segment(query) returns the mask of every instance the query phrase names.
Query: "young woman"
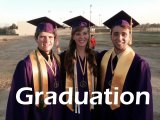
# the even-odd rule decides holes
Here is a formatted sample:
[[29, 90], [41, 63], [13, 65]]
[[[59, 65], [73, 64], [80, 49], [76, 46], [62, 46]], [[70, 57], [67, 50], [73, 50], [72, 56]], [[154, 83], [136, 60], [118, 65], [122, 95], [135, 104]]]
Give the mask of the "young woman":
[[[37, 26], [35, 34], [35, 40], [37, 44], [37, 49], [36, 49], [28, 55], [25, 59], [20, 61], [17, 66], [14, 74], [11, 86], [10, 94], [9, 95], [7, 108], [6, 115], [6, 120], [63, 120], [62, 115], [63, 110], [63, 106], [58, 102], [54, 105], [53, 104], [53, 100], [51, 99], [48, 100], [51, 104], [46, 104], [45, 99], [49, 98], [53, 94], [46, 94], [46, 92], [51, 92], [49, 91], [55, 92], [58, 96], [63, 90], [62, 83], [60, 77], [60, 69], [59, 62], [60, 62], [57, 56], [52, 50], [53, 45], [55, 40], [57, 36], [55, 27], [61, 27], [60, 25], [45, 17], [35, 19], [27, 22]], [[31, 97], [30, 98], [30, 105], [29, 103], [25, 105], [18, 102], [16, 95], [19, 90], [27, 87], [28, 90], [23, 91], [21, 94], [19, 99], [24, 102], [25, 102], [29, 101], [29, 96], [32, 96], [32, 100]], [[38, 97], [38, 103], [35, 103], [36, 98], [37, 100], [36, 92], [42, 92], [44, 93], [39, 96]]]
[[[62, 67], [63, 75], [65, 82], [65, 88], [67, 92], [69, 88], [73, 88], [73, 93], [72, 100], [73, 100], [72, 104], [67, 104], [66, 108], [65, 115], [66, 120], [92, 120], [93, 116], [92, 111], [93, 113], [94, 106], [90, 104], [89, 100], [92, 96], [91, 92], [95, 91], [96, 85], [97, 71], [96, 56], [96, 52], [89, 48], [89, 41], [90, 37], [89, 30], [89, 24], [93, 26], [93, 24], [81, 16], [80, 16], [73, 18], [64, 22], [66, 24], [72, 27], [71, 38], [68, 50], [62, 53], [61, 55]], [[80, 105], [75, 102], [75, 97], [78, 97], [79, 102], [80, 101], [87, 101], [87, 104], [84, 104], [84, 103]], [[87, 97], [83, 97], [85, 92], [88, 92]], [[79, 92], [79, 96], [75, 96], [75, 92]], [[68, 96], [66, 96], [66, 101], [68, 98]]]

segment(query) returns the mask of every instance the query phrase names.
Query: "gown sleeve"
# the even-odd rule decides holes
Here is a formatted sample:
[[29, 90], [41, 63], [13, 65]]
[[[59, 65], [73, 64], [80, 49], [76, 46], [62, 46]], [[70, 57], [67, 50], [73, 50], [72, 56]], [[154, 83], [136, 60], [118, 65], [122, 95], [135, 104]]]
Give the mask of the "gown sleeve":
[[[19, 89], [23, 87], [29, 87], [28, 85], [28, 81], [29, 77], [27, 71], [27, 67], [25, 62], [24, 61], [20, 61], [18, 64], [14, 73], [11, 85], [11, 87], [8, 99], [6, 114], [6, 120], [28, 120], [28, 117], [29, 105], [23, 105], [17, 102], [16, 98], [16, 94]], [[23, 101], [28, 101], [28, 98], [26, 98], [26, 95], [30, 94], [29, 93], [29, 91], [23, 91], [20, 96], [20, 99]]]
[[149, 66], [147, 62], [143, 60], [142, 60], [138, 63], [141, 64], [137, 66], [139, 66], [139, 69], [137, 69], [137, 76], [138, 76], [136, 80], [137, 84], [136, 93], [137, 91], [141, 92], [143, 91], [148, 92], [150, 97], [149, 98], [149, 104], [146, 105], [145, 102], [146, 102], [146, 98], [145, 96], [141, 96], [140, 100], [140, 104], [138, 105], [133, 105], [133, 110], [132, 108], [133, 114], [132, 113], [133, 117], [132, 115], [133, 120], [153, 120], [153, 105], [152, 94], [151, 79], [151, 75]]

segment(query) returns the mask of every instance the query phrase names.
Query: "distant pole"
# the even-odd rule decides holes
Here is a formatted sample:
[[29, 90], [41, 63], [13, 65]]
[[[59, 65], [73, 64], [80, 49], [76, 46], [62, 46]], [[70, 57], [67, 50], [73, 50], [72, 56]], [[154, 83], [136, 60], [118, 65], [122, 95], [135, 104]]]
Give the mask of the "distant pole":
[[92, 9], [92, 4], [90, 4], [90, 22], [91, 20], [91, 16], [92, 12], [91, 7]]
[[48, 10], [48, 16], [51, 17], [51, 10]]
[[89, 24], [90, 32], [91, 34], [91, 25], [90, 24], [91, 20], [91, 16], [92, 10], [91, 12], [92, 4], [90, 4], [90, 20]]
[[70, 19], [72, 16], [72, 10], [69, 11]]
[[99, 14], [99, 26], [101, 26], [101, 14]]

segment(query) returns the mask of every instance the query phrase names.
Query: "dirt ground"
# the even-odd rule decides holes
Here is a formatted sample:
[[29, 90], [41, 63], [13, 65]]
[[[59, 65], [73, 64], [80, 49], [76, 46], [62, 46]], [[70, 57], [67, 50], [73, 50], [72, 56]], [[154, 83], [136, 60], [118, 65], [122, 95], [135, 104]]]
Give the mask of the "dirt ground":
[[[0, 120], [4, 120], [5, 117], [6, 107], [10, 85], [13, 73], [15, 69], [17, 63], [33, 50], [35, 49], [36, 44], [33, 38], [34, 37], [29, 36], [25, 37], [11, 36], [0, 36], [0, 107]], [[154, 105], [154, 120], [160, 120], [160, 103], [159, 105], [160, 97], [160, 53], [159, 55], [160, 48], [160, 44], [154, 44], [150, 45], [146, 44], [148, 45], [133, 45], [133, 49], [148, 61], [151, 68], [152, 78], [153, 95]], [[95, 36], [97, 40], [97, 45], [95, 49], [99, 51], [112, 47], [110, 40], [108, 40], [106, 42], [107, 36], [99, 34]], [[67, 49], [69, 38], [68, 36], [61, 36], [60, 39], [61, 46], [62, 50], [63, 50]]]

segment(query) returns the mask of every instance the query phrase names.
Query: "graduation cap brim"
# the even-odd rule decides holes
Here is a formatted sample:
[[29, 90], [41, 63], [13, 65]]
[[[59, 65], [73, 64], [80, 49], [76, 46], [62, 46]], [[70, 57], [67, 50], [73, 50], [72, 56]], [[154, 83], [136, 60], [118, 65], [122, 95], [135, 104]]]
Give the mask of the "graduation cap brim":
[[128, 22], [130, 25], [131, 18], [132, 20], [132, 27], [134, 27], [138, 25], [139, 25], [139, 23], [129, 15], [125, 12], [123, 10], [121, 11], [109, 19], [103, 23], [104, 25], [111, 29], [113, 26], [114, 28], [115, 23], [119, 20], [124, 20]]
[[73, 28], [73, 27], [77, 27], [80, 26], [81, 22], [83, 22], [87, 23], [86, 27], [94, 26], [96, 25], [82, 16], [78, 16], [73, 18], [72, 18], [63, 22], [64, 23]]
[[27, 21], [29, 23], [33, 25], [37, 26], [41, 23], [51, 23], [52, 24], [54, 28], [62, 28], [63, 26], [53, 20], [49, 19], [51, 18], [46, 17], [43, 17], [39, 18]]

